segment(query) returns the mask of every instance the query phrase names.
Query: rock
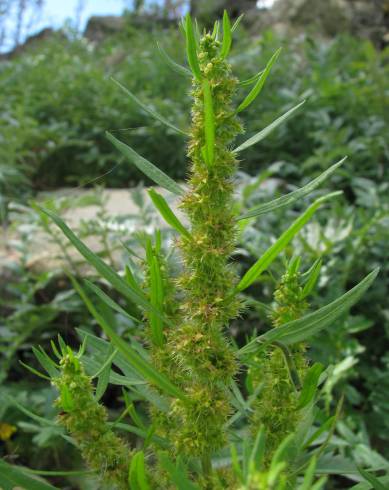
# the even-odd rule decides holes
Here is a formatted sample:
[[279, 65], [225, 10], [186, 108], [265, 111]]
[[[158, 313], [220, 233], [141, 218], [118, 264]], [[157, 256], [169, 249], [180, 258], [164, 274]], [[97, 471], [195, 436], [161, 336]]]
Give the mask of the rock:
[[92, 16], [88, 21], [86, 28], [84, 32], [84, 37], [93, 42], [99, 43], [103, 41], [108, 35], [114, 34], [123, 30], [125, 25], [125, 21], [124, 17], [120, 16]]
[[381, 47], [387, 44], [389, 35], [389, 0], [277, 0], [274, 5], [262, 19], [262, 25], [286, 24], [301, 30], [313, 26], [319, 34], [331, 37], [344, 32], [348, 32], [359, 37], [371, 39], [377, 46]]

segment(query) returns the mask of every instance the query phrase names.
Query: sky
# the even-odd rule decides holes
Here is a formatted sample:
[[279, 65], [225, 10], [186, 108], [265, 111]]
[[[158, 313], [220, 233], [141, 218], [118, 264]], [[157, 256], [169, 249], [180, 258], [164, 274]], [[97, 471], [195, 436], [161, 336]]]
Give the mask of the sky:
[[[37, 27], [37, 31], [47, 25], [58, 27], [62, 25], [67, 18], [74, 18], [77, 6], [80, 0], [45, 0], [45, 10], [41, 21]], [[123, 0], [83, 0], [84, 6], [81, 21], [81, 28], [84, 27], [89, 17], [93, 15], [119, 15], [123, 10], [125, 3]], [[274, 0], [258, 0], [258, 6], [265, 7], [270, 7], [274, 2]], [[127, 2], [131, 5], [131, 2]]]
[[[83, 31], [89, 18], [94, 15], [120, 15], [123, 11], [125, 6], [132, 7], [133, 1], [129, 0], [44, 0], [44, 6], [43, 11], [28, 32], [22, 32], [22, 41], [24, 41], [26, 34], [30, 35], [38, 32], [46, 27], [60, 28], [68, 18], [72, 21], [74, 26]], [[263, 8], [271, 7], [275, 0], [258, 0], [257, 5]], [[81, 16], [78, 25], [74, 25], [76, 18], [77, 7], [81, 4], [82, 6]], [[0, 52], [12, 48], [12, 40], [8, 40], [10, 44], [7, 43], [0, 47]], [[146, 4], [157, 3], [162, 3], [162, 0], [146, 0]], [[11, 31], [15, 20], [10, 19]]]
[[[45, 0], [44, 12], [38, 28], [49, 25], [55, 27], [60, 27], [67, 18], [75, 19], [76, 10], [80, 0]], [[84, 0], [83, 3], [84, 7], [82, 11], [81, 23], [81, 27], [84, 27], [89, 17], [93, 15], [119, 15], [123, 10], [125, 3], [121, 0]]]

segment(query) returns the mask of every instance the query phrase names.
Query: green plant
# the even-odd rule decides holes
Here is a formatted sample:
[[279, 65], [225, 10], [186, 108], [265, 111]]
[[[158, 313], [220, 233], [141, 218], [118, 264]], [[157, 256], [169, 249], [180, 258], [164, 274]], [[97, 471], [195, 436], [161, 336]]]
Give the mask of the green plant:
[[[257, 281], [322, 205], [340, 193], [336, 192], [318, 197], [239, 279], [231, 257], [235, 249], [239, 222], [263, 214], [263, 208], [256, 208], [250, 218], [238, 214], [234, 199], [234, 177], [239, 153], [257, 142], [262, 136], [250, 138], [246, 143], [232, 150], [233, 139], [243, 129], [237, 115], [256, 100], [279, 54], [275, 53], [259, 76], [253, 78], [251, 90], [235, 110], [234, 103], [238, 82], [226, 60], [235, 28], [224, 13], [222, 42], [218, 21], [213, 31], [200, 37], [188, 15], [182, 26], [186, 39], [187, 57], [193, 77], [192, 125], [189, 134], [188, 155], [191, 161], [190, 177], [184, 188], [111, 134], [108, 139], [136, 166], [159, 185], [178, 196], [189, 225], [181, 220], [156, 190], [149, 191], [151, 199], [165, 221], [178, 232], [176, 243], [184, 264], [176, 276], [172, 274], [163, 251], [160, 232], [144, 238], [145, 253], [143, 281], [139, 282], [128, 265], [123, 277], [88, 248], [51, 209], [39, 208], [43, 216], [52, 220], [81, 254], [125, 301], [121, 305], [93, 283], [70, 275], [74, 287], [110, 341], [104, 341], [85, 331], [83, 344], [77, 355], [59, 337], [59, 345], [51, 344], [58, 361], [53, 360], [42, 350], [36, 352], [38, 360], [59, 391], [57, 404], [62, 412], [59, 419], [79, 446], [86, 462], [108, 485], [138, 490], [176, 488], [183, 489], [322, 489], [326, 479], [315, 476], [332, 473], [330, 465], [324, 471], [321, 458], [332, 435], [335, 416], [318, 425], [316, 404], [326, 375], [317, 364], [308, 369], [303, 345], [310, 337], [325, 329], [357, 302], [372, 283], [379, 271], [374, 270], [349, 291], [316, 311], [305, 314], [305, 299], [313, 288], [321, 267], [316, 262], [300, 284], [299, 258], [290, 262], [275, 295], [277, 305], [273, 311], [274, 327], [238, 348], [227, 336], [228, 324], [250, 306], [243, 292]], [[115, 421], [110, 422], [100, 400], [111, 381], [123, 386], [124, 411]], [[283, 407], [278, 424], [251, 415], [260, 396], [279, 400]], [[142, 343], [130, 335], [121, 335], [114, 329], [113, 310], [144, 326]], [[130, 450], [126, 438], [115, 431], [134, 433], [139, 438], [137, 449]], [[281, 378], [282, 391], [272, 390], [271, 375]], [[248, 397], [244, 396], [244, 384], [237, 384], [240, 373], [248, 385]], [[327, 434], [323, 444], [310, 447], [325, 430]], [[280, 206], [280, 200], [267, 204], [267, 213]], [[135, 401], [148, 407], [139, 414]], [[128, 413], [135, 425], [122, 422]], [[344, 474], [359, 473], [346, 465]], [[5, 468], [5, 477], [18, 470]], [[252, 369], [248, 377], [243, 374], [248, 366]], [[294, 199], [283, 199], [283, 205], [290, 204]], [[153, 110], [149, 110], [160, 121], [164, 120]], [[282, 117], [268, 132], [286, 119]], [[262, 376], [268, 377], [263, 387]], [[270, 413], [274, 406], [265, 407]]]

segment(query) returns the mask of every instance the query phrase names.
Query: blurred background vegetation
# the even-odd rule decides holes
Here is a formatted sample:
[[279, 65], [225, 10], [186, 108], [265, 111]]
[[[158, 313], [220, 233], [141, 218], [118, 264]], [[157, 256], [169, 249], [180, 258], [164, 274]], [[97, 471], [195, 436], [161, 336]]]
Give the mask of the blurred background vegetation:
[[[352, 313], [313, 341], [309, 357], [334, 365], [326, 399], [328, 411], [343, 394], [345, 398], [343, 415], [332, 444], [340, 454], [345, 453], [359, 463], [366, 462], [387, 468], [389, 455], [389, 314], [388, 297], [389, 183], [389, 2], [385, 0], [279, 0], [275, 2], [242, 0], [128, 2], [122, 16], [91, 17], [84, 28], [80, 22], [85, 1], [78, 4], [75, 14], [62, 28], [34, 32], [34, 21], [46, 2], [0, 0], [0, 220], [3, 232], [0, 262], [0, 455], [34, 468], [79, 468], [77, 457], [56, 426], [44, 424], [40, 418], [33, 419], [19, 407], [27, 406], [37, 415], [54, 419], [53, 390], [18, 364], [20, 360], [33, 364], [31, 345], [46, 344], [59, 332], [70, 344], [79, 342], [74, 326], [92, 330], [96, 328], [64, 276], [62, 262], [39, 263], [30, 243], [37, 239], [38, 249], [53, 246], [51, 257], [67, 255], [67, 266], [81, 267], [49, 224], [42, 221], [27, 204], [51, 190], [49, 205], [69, 217], [74, 210], [94, 205], [94, 213], [76, 222], [80, 235], [95, 239], [102, 256], [121, 267], [130, 258], [122, 244], [135, 248], [139, 230], [149, 232], [158, 224], [141, 190], [143, 175], [125, 163], [104, 136], [107, 129], [176, 179], [184, 179], [187, 169], [184, 140], [156, 121], [150, 119], [110, 80], [113, 76], [146, 103], [183, 129], [189, 125], [190, 81], [171, 70], [156, 45], [156, 40], [176, 62], [184, 64], [184, 54], [177, 24], [179, 16], [190, 8], [201, 25], [210, 25], [226, 7], [234, 17], [246, 13], [238, 30], [231, 60], [237, 76], [245, 80], [260, 70], [278, 47], [283, 46], [282, 56], [267, 83], [260, 100], [246, 111], [244, 119], [248, 137], [305, 98], [305, 108], [262, 142], [246, 151], [238, 178], [240, 206], [246, 207], [297, 188], [346, 155], [347, 161], [326, 187], [345, 191], [339, 202], [327, 206], [293, 243], [288, 254], [300, 253], [307, 268], [317, 257], [324, 257], [323, 272], [313, 307], [328, 303], [353, 285], [378, 264], [382, 270], [378, 280]], [[295, 208], [265, 216], [244, 228], [235, 260], [244, 271], [279, 234], [303, 206], [303, 202]], [[249, 291], [258, 302], [258, 310], [235, 322], [231, 330], [237, 340], [267, 327], [268, 321], [260, 305], [270, 302], [274, 283], [270, 274]], [[102, 188], [130, 189], [133, 206], [119, 216], [109, 213], [109, 195]], [[110, 388], [105, 401], [114, 413], [120, 393]], [[64, 488], [90, 488], [75, 477], [71, 483], [53, 479]], [[120, 315], [113, 319], [121, 333], [132, 329]], [[334, 479], [329, 488], [347, 488], [346, 481]], [[282, 273], [282, 262], [271, 270], [276, 278]], [[89, 191], [75, 195], [70, 189], [77, 187]]]

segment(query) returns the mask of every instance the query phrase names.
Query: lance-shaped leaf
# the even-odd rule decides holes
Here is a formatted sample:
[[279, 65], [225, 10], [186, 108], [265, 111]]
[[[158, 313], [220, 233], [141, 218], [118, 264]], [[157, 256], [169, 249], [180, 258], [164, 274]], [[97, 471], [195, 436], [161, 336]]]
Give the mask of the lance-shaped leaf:
[[322, 263], [321, 259], [318, 259], [313, 265], [309, 271], [307, 280], [303, 288], [302, 294], [302, 298], [306, 298], [312, 291], [315, 286], [319, 276], [321, 268]]
[[234, 153], [238, 153], [257, 143], [265, 138], [275, 129], [300, 108], [305, 102], [304, 100], [298, 104], [278, 118], [261, 131], [257, 133], [246, 141], [241, 145], [234, 150], [233, 151]]
[[[150, 283], [150, 301], [156, 310], [162, 311], [164, 299], [164, 291], [163, 282], [158, 259], [152, 248], [151, 240], [148, 240], [146, 247], [146, 257], [149, 269]], [[158, 346], [162, 346], [164, 342], [163, 329], [163, 325], [161, 317], [150, 312], [150, 324], [153, 343]]]
[[135, 289], [122, 278], [97, 255], [88, 248], [72, 231], [63, 221], [58, 215], [49, 210], [36, 205], [39, 210], [46, 215], [51, 218], [53, 222], [57, 225], [73, 245], [88, 262], [89, 264], [93, 266], [100, 275], [104, 278], [120, 293], [127, 299], [142, 307], [147, 310], [153, 309], [153, 308], [144, 295], [140, 293], [138, 289]]
[[239, 351], [239, 355], [244, 355], [256, 351], [260, 344], [267, 343], [279, 340], [286, 344], [291, 344], [303, 341], [322, 330], [332, 325], [340, 316], [348, 311], [362, 296], [371, 285], [375, 279], [379, 271], [378, 267], [370, 273], [358, 284], [339, 298], [316, 311], [305, 316], [300, 319], [292, 321], [271, 330], [251, 341]]
[[275, 259], [285, 248], [293, 238], [312, 217], [318, 208], [329, 199], [339, 195], [342, 193], [338, 191], [326, 195], [318, 199], [300, 216], [292, 224], [264, 254], [257, 261], [245, 274], [237, 286], [237, 291], [242, 291], [251, 285], [270, 265]]
[[163, 116], [155, 111], [155, 110], [151, 108], [146, 105], [140, 100], [129, 90], [120, 83], [120, 82], [113, 78], [111, 78], [113, 82], [119, 86], [130, 98], [133, 102], [139, 106], [140, 108], [160, 122], [176, 132], [181, 134], [187, 136], [186, 132], [178, 128], [169, 121]]
[[212, 33], [212, 38], [216, 40], [218, 40], [219, 36], [220, 25], [220, 21], [218, 20], [216, 20], [214, 24], [213, 30]]
[[171, 69], [177, 73], [186, 77], [191, 77], [192, 75], [190, 71], [185, 67], [175, 62], [166, 52], [162, 47], [158, 41], [157, 42], [157, 46], [161, 56], [171, 68]]
[[132, 458], [130, 466], [129, 475], [129, 483], [131, 490], [151, 490], [146, 474], [144, 452], [139, 450]]
[[237, 28], [239, 25], [241, 21], [244, 16], [244, 14], [241, 14], [236, 20], [231, 28], [231, 32], [233, 33]]
[[330, 176], [337, 170], [339, 166], [343, 164], [347, 157], [346, 156], [303, 187], [271, 201], [257, 206], [251, 209], [245, 213], [239, 216], [238, 220], [240, 220], [262, 215], [291, 205], [298, 200], [305, 197], [318, 187]]
[[207, 159], [207, 163], [209, 166], [213, 165], [214, 159], [215, 132], [215, 124], [213, 107], [212, 94], [210, 85], [209, 81], [205, 79], [203, 82], [204, 110], [204, 118], [205, 144], [206, 153]]
[[15, 490], [16, 488], [32, 490], [58, 490], [58, 487], [54, 487], [37, 476], [32, 474], [28, 474], [28, 470], [20, 467], [8, 464], [4, 460], [0, 460], [0, 488], [3, 490]]
[[192, 21], [189, 12], [185, 19], [185, 27], [186, 45], [187, 57], [189, 65], [195, 78], [200, 81], [202, 77], [198, 60], [197, 53], [196, 42], [194, 34]]
[[232, 41], [231, 25], [230, 20], [228, 14], [226, 10], [224, 10], [223, 17], [223, 39], [221, 51], [221, 58], [224, 59], [228, 56], [231, 47]]
[[186, 468], [184, 466], [181, 462], [180, 455], [177, 459], [178, 463], [174, 464], [173, 462], [166, 453], [161, 452], [158, 454], [158, 458], [161, 465], [168, 474], [171, 480], [174, 484], [178, 490], [199, 490], [199, 487], [190, 480], [187, 474]]
[[315, 395], [321, 373], [323, 372], [324, 367], [321, 363], [316, 363], [310, 367], [306, 375], [304, 380], [302, 389], [299, 397], [298, 404], [296, 408], [299, 410], [303, 408], [309, 404], [313, 399]]
[[175, 194], [180, 195], [185, 191], [172, 179], [150, 162], [141, 156], [129, 146], [117, 139], [107, 131], [106, 136], [122, 154], [134, 165], [149, 178], [157, 184]]
[[171, 209], [166, 201], [163, 196], [153, 189], [150, 189], [148, 192], [155, 206], [158, 210], [166, 222], [173, 228], [181, 234], [190, 239], [191, 235], [174, 213]]
[[185, 399], [185, 393], [173, 384], [164, 374], [160, 373], [147, 361], [138, 354], [137, 351], [117, 334], [102, 315], [97, 310], [81, 286], [74, 277], [71, 277], [72, 284], [86, 305], [89, 311], [96, 320], [105, 333], [110, 339], [112, 343], [136, 371], [146, 380], [158, 387], [166, 394], [181, 399]]
[[261, 70], [256, 74], [249, 78], [245, 80], [240, 81], [239, 84], [241, 86], [248, 86], [256, 82], [262, 74], [264, 70]]
[[240, 112], [250, 105], [254, 101], [261, 91], [273, 65], [276, 61], [281, 51], [280, 47], [274, 54], [269, 61], [266, 66], [263, 72], [253, 88], [246, 97], [243, 101], [238, 107], [237, 112]]
[[135, 317], [131, 315], [126, 311], [116, 302], [97, 286], [93, 283], [85, 279], [85, 284], [89, 290], [90, 290], [95, 294], [108, 306], [115, 311], [128, 318], [129, 319], [138, 323], [143, 323], [140, 319]]
[[374, 490], [387, 490], [388, 488], [387, 484], [389, 483], [389, 478], [385, 478], [385, 480], [381, 478], [380, 479], [376, 477], [376, 476], [360, 467], [358, 467], [358, 470], [362, 477], [371, 485]]

